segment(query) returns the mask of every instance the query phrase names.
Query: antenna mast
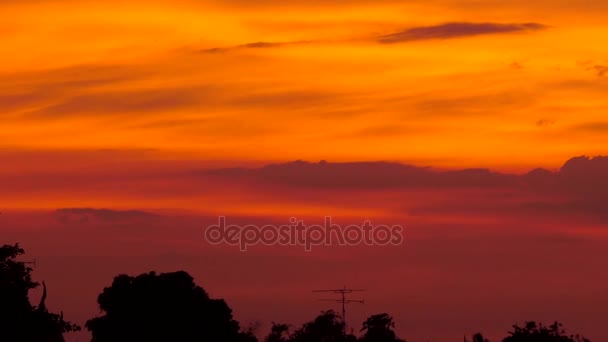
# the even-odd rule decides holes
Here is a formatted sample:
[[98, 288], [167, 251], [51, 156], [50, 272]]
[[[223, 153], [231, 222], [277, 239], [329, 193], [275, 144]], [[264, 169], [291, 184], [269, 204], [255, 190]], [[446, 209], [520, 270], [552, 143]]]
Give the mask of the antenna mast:
[[329, 301], [339, 303], [341, 304], [342, 314], [343, 328], [343, 332], [346, 336], [346, 304], [357, 303], [364, 304], [364, 300], [354, 299], [348, 299], [346, 295], [355, 292], [362, 292], [366, 290], [354, 289], [350, 289], [345, 286], [341, 289], [317, 290], [313, 290], [313, 292], [335, 293], [340, 295], [340, 299], [321, 299], [318, 301]]

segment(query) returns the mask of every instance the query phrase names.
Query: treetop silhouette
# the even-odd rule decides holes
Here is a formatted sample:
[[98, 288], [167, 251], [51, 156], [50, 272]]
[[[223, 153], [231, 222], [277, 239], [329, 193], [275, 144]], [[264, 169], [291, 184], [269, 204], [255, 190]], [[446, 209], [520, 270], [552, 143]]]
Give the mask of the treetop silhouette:
[[16, 259], [26, 252], [18, 244], [13, 245], [4, 245], [0, 247], [0, 341], [13, 342], [64, 342], [63, 333], [80, 330], [80, 327], [63, 319], [63, 313], [57, 314], [48, 311], [45, 301], [47, 297], [47, 287], [43, 281], [43, 294], [38, 306], [31, 305], [29, 298], [29, 291], [38, 287], [40, 285], [33, 281], [31, 276], [32, 268], [27, 266], [25, 262]]
[[556, 322], [549, 326], [545, 326], [541, 323], [539, 324], [533, 321], [529, 321], [522, 327], [515, 325], [513, 327], [513, 331], [509, 332], [510, 336], [506, 337], [502, 342], [591, 342], [587, 339], [578, 335], [567, 335], [561, 323]]
[[157, 274], [152, 272], [134, 277], [126, 275], [117, 276], [110, 287], [105, 288], [98, 298], [99, 306], [105, 315], [89, 320], [86, 325], [93, 335], [92, 342], [173, 341], [187, 342], [216, 341], [251, 341], [250, 334], [240, 332], [239, 323], [233, 319], [232, 311], [222, 299], [211, 299], [203, 289], [195, 284], [193, 279], [187, 272], [179, 272]]

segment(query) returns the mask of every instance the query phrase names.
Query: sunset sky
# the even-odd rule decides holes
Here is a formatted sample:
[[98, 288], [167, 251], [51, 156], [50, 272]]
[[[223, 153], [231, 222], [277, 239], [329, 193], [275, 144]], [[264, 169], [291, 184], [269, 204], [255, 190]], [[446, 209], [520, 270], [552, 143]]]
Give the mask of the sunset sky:
[[[447, 342], [479, 330], [497, 337], [519, 320], [560, 320], [598, 341], [608, 339], [601, 318], [608, 316], [608, 278], [599, 271], [608, 262], [608, 159], [594, 157], [608, 154], [608, 1], [600, 0], [307, 0], [121, 0], [1, 0], [0, 5], [0, 225], [1, 243], [21, 242], [30, 255], [40, 261], [37, 272], [49, 285], [52, 304], [80, 323], [96, 314], [95, 296], [116, 274], [187, 268], [212, 295], [226, 298], [241, 321], [287, 321], [299, 324], [321, 310], [308, 290], [345, 285], [370, 288], [370, 304], [353, 314], [355, 327], [371, 312], [392, 311], [403, 337], [413, 341]], [[406, 243], [398, 248], [325, 248], [308, 254], [294, 248], [261, 248], [247, 253], [204, 245], [201, 230], [221, 214], [243, 223], [286, 222], [290, 216], [319, 221], [329, 215], [344, 223], [368, 219], [407, 227]], [[77, 273], [89, 279], [72, 290]]]
[[472, 1], [449, 0], [399, 1], [247, 1], [243, 0], [211, 1], [79, 1], [7, 0], [0, 3], [3, 18], [0, 30], [3, 40], [0, 57], [1, 106], [3, 110], [1, 143], [4, 149], [58, 151], [101, 149], [154, 149], [167, 158], [193, 158], [211, 160], [395, 160], [450, 167], [490, 165], [501, 168], [557, 167], [569, 157], [582, 154], [602, 154], [606, 143], [608, 97], [603, 96], [608, 86], [608, 47], [601, 41], [608, 33], [605, 17], [608, 4], [600, 0]]

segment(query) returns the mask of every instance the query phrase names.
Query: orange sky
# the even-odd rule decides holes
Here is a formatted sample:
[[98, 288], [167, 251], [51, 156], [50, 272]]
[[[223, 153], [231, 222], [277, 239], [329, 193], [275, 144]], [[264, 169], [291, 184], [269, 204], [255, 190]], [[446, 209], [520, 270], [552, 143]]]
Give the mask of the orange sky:
[[486, 166], [504, 169], [522, 169], [539, 166], [556, 167], [573, 155], [606, 153], [608, 122], [605, 115], [608, 105], [608, 47], [600, 43], [608, 34], [605, 1], [468, 1], [463, 0], [375, 1], [198, 1], [85, 1], [5, 0], [0, 5], [3, 17], [0, 27], [0, 107], [2, 111], [0, 146], [9, 151], [29, 150], [156, 149], [167, 158], [246, 161], [266, 160], [395, 160], [442, 167]]

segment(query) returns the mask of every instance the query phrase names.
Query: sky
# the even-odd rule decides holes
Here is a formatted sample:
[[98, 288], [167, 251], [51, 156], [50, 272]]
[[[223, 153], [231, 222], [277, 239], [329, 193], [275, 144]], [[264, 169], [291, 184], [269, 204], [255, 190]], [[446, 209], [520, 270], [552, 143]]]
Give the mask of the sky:
[[[4, 0], [0, 2], [0, 160], [0, 243], [20, 242], [39, 263], [36, 276], [47, 279], [51, 304], [81, 323], [97, 314], [95, 298], [117, 273], [186, 269], [214, 296], [226, 298], [241, 322], [284, 320], [298, 325], [322, 310], [309, 290], [347, 285], [368, 288], [365, 305], [353, 309], [353, 321], [362, 321], [367, 315], [387, 310], [395, 316], [399, 333], [410, 341], [450, 341], [480, 330], [496, 340], [514, 323], [526, 320], [558, 320], [596, 340], [608, 339], [600, 317], [606, 317], [608, 279], [598, 271], [608, 262], [608, 189], [606, 181], [608, 147], [608, 46], [601, 43], [608, 34], [608, 2], [601, 0], [496, 0], [326, 1], [164, 0], [144, 1]], [[202, 230], [222, 215], [242, 223], [286, 222], [291, 216], [317, 222], [329, 215], [343, 224], [367, 220], [405, 226], [405, 244], [397, 247], [324, 247], [309, 253], [293, 247], [259, 247], [245, 253], [231, 247], [204, 244]]]
[[0, 5], [5, 18], [0, 27], [3, 38], [0, 56], [1, 105], [3, 112], [1, 144], [8, 150], [37, 150], [53, 151], [104, 149], [155, 149], [167, 156], [217, 160], [261, 160], [282, 161], [295, 159], [345, 161], [368, 160], [390, 160], [445, 167], [478, 166], [518, 169], [541, 166], [556, 167], [572, 156], [603, 153], [607, 126], [605, 118], [608, 57], [600, 38], [607, 34], [605, 1], [462, 1], [458, 0], [402, 1], [255, 1], [82, 1], [6, 0]]

